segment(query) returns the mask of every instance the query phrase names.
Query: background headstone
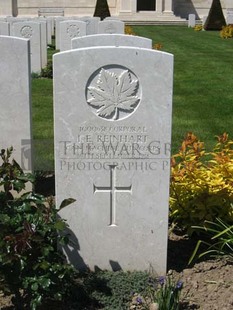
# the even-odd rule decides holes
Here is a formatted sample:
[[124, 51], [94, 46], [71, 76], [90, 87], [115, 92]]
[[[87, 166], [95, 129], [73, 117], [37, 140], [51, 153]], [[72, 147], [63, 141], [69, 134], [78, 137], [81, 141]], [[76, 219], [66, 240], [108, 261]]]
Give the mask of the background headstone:
[[31, 18], [21, 17], [23, 18], [17, 17], [6, 17], [6, 21], [10, 23], [10, 35], [13, 36], [14, 36], [13, 31], [13, 24], [16, 23], [29, 21], [33, 21], [32, 20]]
[[195, 14], [189, 14], [188, 17], [188, 27], [195, 27], [196, 23], [196, 18]]
[[55, 22], [55, 46], [58, 51], [60, 48], [60, 22], [65, 20], [68, 18], [62, 17], [56, 17]]
[[0, 35], [9, 36], [10, 34], [10, 25], [9, 23], [4, 21], [0, 21]]
[[100, 20], [100, 18], [98, 17], [82, 17], [81, 20], [86, 22], [86, 34], [89, 35], [97, 34], [98, 32], [98, 24]]
[[47, 17], [47, 19], [49, 22], [50, 24], [51, 22], [51, 35], [54, 36], [55, 34], [55, 18], [53, 17]]
[[125, 25], [124, 22], [115, 20], [103, 20], [105, 21], [100, 21], [98, 25], [98, 33], [100, 34], [102, 33], [113, 34], [115, 33], [124, 34], [124, 29]]
[[52, 32], [54, 32], [53, 28], [52, 30], [53, 24], [53, 20], [49, 18], [46, 18], [47, 24], [47, 42], [48, 44], [52, 44]]
[[36, 21], [40, 23], [41, 45], [41, 64], [42, 68], [45, 68], [47, 64], [47, 22], [45, 20], [37, 19]]
[[74, 20], [70, 20], [68, 21], [64, 21], [60, 22], [60, 51], [64, 51], [72, 49], [71, 48], [71, 40], [78, 37], [85, 36], [86, 34], [86, 23], [83, 21]]
[[73, 246], [64, 248], [69, 261], [80, 269], [90, 268], [134, 270], [148, 270], [152, 268], [157, 274], [165, 274], [167, 251], [169, 186], [172, 96], [173, 70], [173, 55], [149, 49], [129, 47], [95, 47], [72, 50], [54, 55], [54, 97], [55, 143], [56, 202], [58, 207], [64, 199], [71, 198], [77, 200], [60, 211], [60, 216], [67, 220]]
[[32, 72], [39, 73], [41, 70], [42, 65], [41, 60], [41, 24], [37, 22], [26, 21], [26, 22], [13, 23], [12, 26], [12, 32], [14, 36], [23, 38], [31, 40], [30, 41], [31, 61], [31, 68]]
[[1, 105], [0, 122], [0, 133], [1, 131], [0, 144], [0, 148], [7, 148], [13, 146], [14, 150], [13, 156], [25, 171], [32, 171], [32, 153], [31, 141], [32, 137], [31, 126], [31, 105], [30, 82], [30, 78], [31, 74], [30, 69], [30, 51], [29, 40], [12, 37], [0, 36], [0, 100]]
[[91, 35], [83, 37], [77, 38], [72, 39], [71, 43], [72, 45], [72, 49], [79, 48], [84, 48], [94, 46], [130, 46], [146, 48], [152, 48], [152, 40], [147, 38], [136, 36], [129, 35], [115, 34], [98, 34], [96, 35]]

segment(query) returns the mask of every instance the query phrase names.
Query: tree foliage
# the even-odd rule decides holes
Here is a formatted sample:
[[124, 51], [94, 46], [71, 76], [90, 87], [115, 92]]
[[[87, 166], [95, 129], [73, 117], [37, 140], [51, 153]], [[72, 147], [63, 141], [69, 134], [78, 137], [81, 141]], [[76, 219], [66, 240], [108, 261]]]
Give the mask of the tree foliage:
[[101, 19], [102, 20], [107, 17], [111, 16], [110, 11], [109, 9], [107, 0], [97, 0], [94, 14], [94, 17], [100, 17]]
[[223, 26], [227, 25], [226, 24], [225, 17], [224, 17], [222, 9], [220, 0], [213, 0], [212, 3], [208, 16], [204, 25], [204, 29], [207, 30], [221, 30]]

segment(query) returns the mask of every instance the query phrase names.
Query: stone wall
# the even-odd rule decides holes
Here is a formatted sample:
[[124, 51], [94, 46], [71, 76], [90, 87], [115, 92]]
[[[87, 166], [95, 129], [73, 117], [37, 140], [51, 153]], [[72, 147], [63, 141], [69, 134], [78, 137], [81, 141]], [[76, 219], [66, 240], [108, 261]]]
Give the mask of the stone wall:
[[[64, 9], [64, 15], [67, 16], [77, 15], [80, 16], [89, 15], [93, 15], [95, 7], [96, 1], [97, 0], [55, 0], [57, 1], [51, 0], [18, 0], [18, 9], [19, 15], [38, 15], [38, 8], [51, 8], [51, 12], [52, 8], [59, 9], [57, 8]], [[116, 14], [116, 10], [117, 0], [108, 0], [109, 7], [113, 16]]]
[[[174, 14], [183, 18], [187, 19], [189, 14], [195, 14], [197, 19], [198, 18], [202, 18], [203, 16], [207, 16], [212, 3], [212, 0], [173, 0], [173, 4]], [[224, 14], [226, 14], [226, 0], [221, 0], [221, 2]]]
[[[22, 16], [28, 15], [33, 16], [38, 16], [39, 10], [40, 8], [44, 9], [48, 9], [51, 13], [43, 15], [52, 15], [56, 16], [60, 15], [71, 16], [92, 16], [95, 8], [96, 0], [24, 0], [2, 0], [0, 4], [0, 15], [5, 16], [7, 15]], [[175, 16], [180, 17], [187, 19], [189, 14], [195, 14], [197, 18], [201, 18], [204, 16], [208, 15], [212, 0], [173, 0], [173, 8]], [[123, 2], [119, 0], [108, 0], [111, 15], [118, 15], [121, 10], [122, 12], [122, 5], [126, 6], [129, 16], [133, 21], [138, 14], [136, 12], [130, 13], [132, 9], [135, 0], [124, 0]], [[221, 0], [223, 11], [226, 16], [226, 7], [229, 7], [231, 0]], [[149, 12], [147, 19], [154, 19], [153, 12]], [[130, 1], [129, 5], [126, 3]]]

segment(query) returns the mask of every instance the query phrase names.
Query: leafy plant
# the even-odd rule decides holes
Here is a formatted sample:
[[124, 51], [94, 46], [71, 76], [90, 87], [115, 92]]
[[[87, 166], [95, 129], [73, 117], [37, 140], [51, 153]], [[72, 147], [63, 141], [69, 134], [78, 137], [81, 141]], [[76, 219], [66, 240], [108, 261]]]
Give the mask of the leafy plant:
[[146, 293], [142, 294], [134, 294], [131, 302], [130, 309], [141, 310], [178, 310], [180, 305], [180, 296], [183, 285], [182, 280], [175, 281], [172, 276], [172, 274], [168, 274], [166, 277], [152, 278], [149, 279], [149, 284], [147, 288]]
[[217, 217], [228, 223], [233, 221], [233, 194], [232, 190], [233, 182], [233, 141], [228, 139], [228, 135], [226, 133], [218, 137], [218, 141], [212, 153], [206, 153], [204, 147], [204, 143], [200, 142], [193, 133], [188, 133], [181, 146], [180, 152], [172, 157], [172, 169], [170, 193], [170, 211], [171, 219], [185, 229], [190, 233], [193, 231], [192, 226], [202, 226], [206, 220], [214, 222]]
[[[199, 230], [205, 234], [203, 235], [207, 235], [209, 241], [203, 240], [199, 240], [189, 261], [189, 265], [193, 260], [195, 258], [200, 258], [207, 255], [214, 257], [222, 255], [229, 255], [233, 260], [233, 226], [226, 223], [217, 217], [216, 222], [205, 221], [204, 226], [194, 226], [192, 229]], [[207, 250], [199, 254], [197, 254], [202, 244], [207, 246]]]
[[39, 79], [41, 77], [40, 73], [34, 72], [31, 73], [31, 78], [34, 79]]
[[110, 17], [111, 15], [109, 9], [107, 0], [97, 0], [96, 3], [94, 14], [94, 17], [100, 17], [101, 19], [102, 20], [107, 17]]
[[124, 29], [125, 34], [130, 35], [135, 35], [135, 34], [131, 26], [127, 25], [126, 25]]
[[57, 248], [57, 241], [61, 244], [67, 244], [68, 238], [65, 234], [58, 236], [58, 232], [63, 232], [66, 227], [66, 223], [59, 218], [52, 200], [46, 200], [44, 197], [33, 192], [25, 192], [25, 185], [34, 181], [33, 175], [24, 173], [14, 158], [10, 163], [10, 159], [13, 149], [11, 148], [6, 150], [1, 150], [0, 155], [2, 162], [0, 169], [0, 184], [1, 188], [0, 195], [0, 274], [4, 281], [6, 291], [14, 294], [13, 303], [17, 309], [24, 309], [28, 307], [35, 309], [47, 298], [52, 298], [58, 300], [63, 299], [69, 292], [71, 285], [74, 272], [73, 268], [65, 263], [64, 256]]
[[233, 38], [233, 25], [226, 25], [228, 26], [224, 26], [220, 32], [220, 37], [225, 39], [229, 38]]
[[41, 75], [41, 77], [48, 78], [52, 79], [53, 77], [53, 65], [52, 61], [48, 61], [47, 66], [44, 68], [42, 68]]
[[157, 50], [161, 50], [162, 48], [162, 44], [160, 43], [156, 43], [153, 45], [153, 49]]

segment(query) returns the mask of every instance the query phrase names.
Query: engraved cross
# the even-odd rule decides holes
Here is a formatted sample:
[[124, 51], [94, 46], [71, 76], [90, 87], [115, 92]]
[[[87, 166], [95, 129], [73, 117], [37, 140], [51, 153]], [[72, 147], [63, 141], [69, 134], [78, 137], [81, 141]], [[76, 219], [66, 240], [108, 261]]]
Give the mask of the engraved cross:
[[116, 193], [119, 193], [124, 192], [132, 194], [132, 185], [124, 187], [116, 186], [116, 166], [118, 165], [109, 165], [110, 169], [110, 186], [105, 186], [99, 187], [101, 186], [95, 186], [95, 183], [94, 186], [94, 193], [110, 193], [110, 222], [109, 226], [117, 226], [116, 221]]

